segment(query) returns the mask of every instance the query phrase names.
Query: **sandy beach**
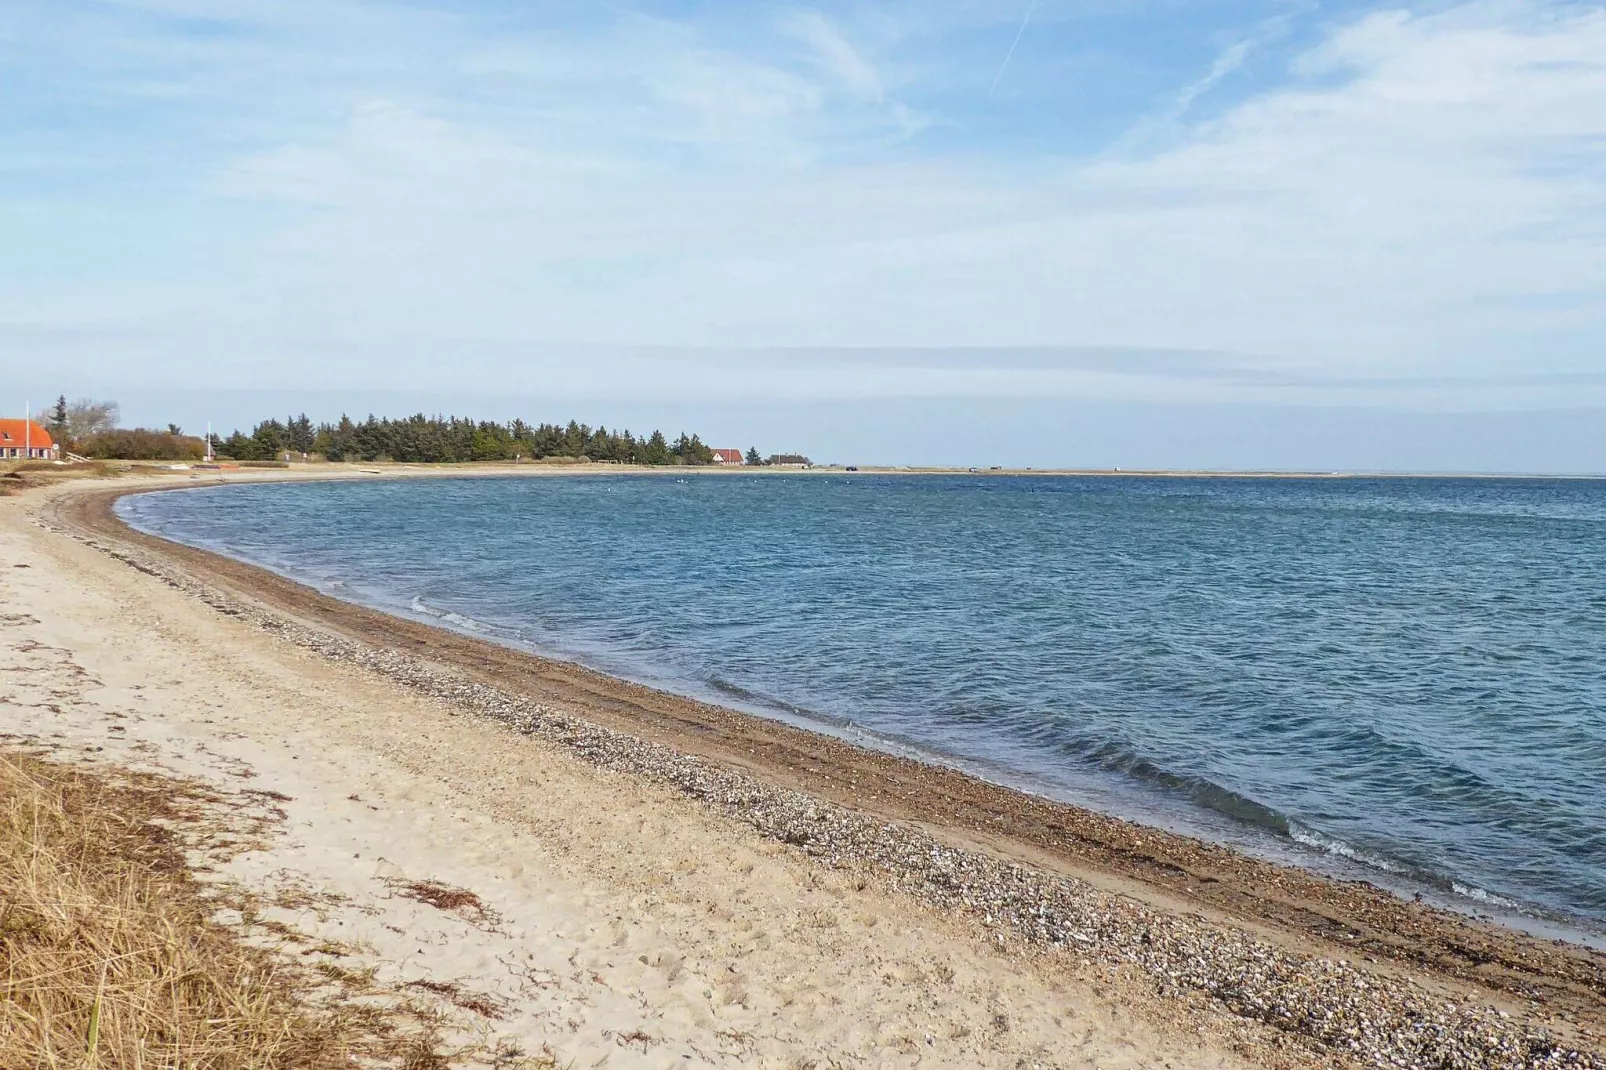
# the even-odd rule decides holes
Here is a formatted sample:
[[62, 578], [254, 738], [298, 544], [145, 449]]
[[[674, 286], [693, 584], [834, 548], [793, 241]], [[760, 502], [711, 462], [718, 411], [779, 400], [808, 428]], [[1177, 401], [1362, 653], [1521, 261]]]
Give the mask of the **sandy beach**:
[[[256, 568], [129, 531], [109, 509], [117, 494], [199, 481], [179, 473], [43, 487], [0, 500], [0, 724], [6, 745], [39, 748], [81, 762], [163, 771], [276, 800], [272, 833], [226, 866], [226, 877], [254, 890], [310, 889], [317, 905], [284, 911], [283, 924], [345, 948], [344, 967], [373, 967], [380, 985], [437, 999], [466, 1064], [516, 1050], [555, 1066], [971, 1067], [1598, 1066], [1606, 1028], [1606, 955], [1534, 937], [1101, 815], [331, 599]], [[467, 890], [470, 900], [406, 894], [421, 886]], [[240, 473], [229, 479], [296, 477], [297, 473]]]

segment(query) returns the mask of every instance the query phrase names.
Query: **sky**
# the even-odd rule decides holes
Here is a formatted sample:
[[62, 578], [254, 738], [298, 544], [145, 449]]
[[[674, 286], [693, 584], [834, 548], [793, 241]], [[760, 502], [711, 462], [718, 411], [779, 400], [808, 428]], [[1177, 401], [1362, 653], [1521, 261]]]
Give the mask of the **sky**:
[[0, 0], [0, 411], [77, 395], [117, 398], [129, 423], [233, 426], [273, 413], [438, 411], [697, 430], [712, 441], [850, 462], [1606, 472], [1606, 7], [1540, 0], [1373, 4], [1308, 0], [890, 0], [880, 3], [535, 3], [510, 0]]

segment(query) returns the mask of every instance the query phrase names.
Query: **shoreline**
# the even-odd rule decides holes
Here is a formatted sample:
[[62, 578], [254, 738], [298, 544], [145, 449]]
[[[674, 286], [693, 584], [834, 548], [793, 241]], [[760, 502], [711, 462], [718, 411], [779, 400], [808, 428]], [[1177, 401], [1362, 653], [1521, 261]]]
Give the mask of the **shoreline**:
[[[435, 1055], [413, 1050], [405, 1066], [540, 1070], [562, 1066], [713, 1066], [1088, 1070], [1170, 1066], [1215, 1070], [1304, 1070], [1327, 1066], [1290, 1035], [1194, 1001], [1163, 999], [1141, 972], [1018, 952], [964, 917], [934, 910], [872, 873], [837, 867], [716, 810], [725, 791], [741, 791], [745, 815], [800, 821], [800, 797], [776, 796], [679, 755], [597, 729], [520, 705], [541, 724], [518, 729], [481, 704], [495, 697], [450, 671], [397, 652], [382, 653], [235, 598], [134, 547], [51, 531], [51, 493], [0, 499], [0, 753], [41, 756], [104, 778], [155, 776], [190, 786], [246, 826], [218, 843], [227, 857], [194, 857], [250, 913], [216, 920], [273, 946], [284, 969], [320, 976], [346, 994], [439, 1038]], [[0, 999], [0, 1025], [12, 1026], [17, 1006]], [[1491, 1019], [1500, 1038], [1524, 1035]]]
[[[43, 521], [221, 609], [326, 657], [362, 660], [375, 671], [442, 673], [461, 681], [474, 712], [528, 731], [580, 737], [579, 747], [625, 748], [607, 759], [631, 765], [629, 739], [651, 749], [660, 763], [678, 754], [698, 766], [678, 788], [699, 798], [757, 790], [783, 811], [769, 834], [809, 854], [833, 858], [882, 827], [915, 830], [954, 867], [1028, 884], [1049, 903], [1071, 881], [1077, 893], [1137, 904], [1146, 918], [1187, 917], [1248, 934], [1293, 969], [1356, 958], [1433, 983], [1493, 997], [1520, 1011], [1527, 1003], [1592, 1029], [1605, 1028], [1606, 957], [1399, 899], [1388, 892], [1250, 858], [1233, 850], [1027, 794], [951, 769], [869, 750], [820, 734], [629, 683], [585, 668], [330, 598], [267, 570], [135, 531], [114, 515], [112, 501], [126, 493], [174, 488], [146, 485], [53, 494], [40, 511]], [[1017, 896], [1003, 930], [1028, 944], [1072, 948], [1081, 943], [1074, 926], [1040, 933], [1045, 915], [1021, 917]], [[794, 797], [813, 801], [841, 825], [841, 843], [787, 823]], [[929, 893], [934, 874], [917, 865], [902, 878]], [[1232, 995], [1197, 984], [1232, 1006]], [[1085, 914], [1090, 899], [1072, 903]]]
[[[1331, 852], [1273, 828], [1240, 822], [1182, 799], [1166, 799], [1138, 788], [1110, 791], [1102, 803], [1013, 770], [852, 725], [842, 725], [753, 699], [747, 703], [686, 681], [590, 660], [582, 654], [553, 650], [452, 622], [447, 615], [411, 607], [399, 600], [361, 599], [324, 590], [289, 571], [233, 556], [220, 549], [181, 541], [135, 526], [112, 507], [115, 519], [141, 535], [217, 556], [275, 576], [288, 583], [342, 603], [474, 641], [489, 643], [542, 661], [575, 666], [602, 678], [735, 715], [755, 718], [835, 740], [847, 746], [958, 773], [1007, 791], [1225, 850], [1274, 866], [1301, 871], [1335, 884], [1370, 884], [1401, 902], [1420, 901], [1447, 913], [1544, 941], [1560, 940], [1598, 952], [1606, 952], [1606, 923], [1545, 912], [1541, 907], [1509, 901], [1496, 895], [1447, 889], [1422, 877], [1381, 869], [1340, 852]], [[1444, 883], [1454, 883], [1454, 876], [1436, 875]], [[302, 482], [298, 479], [252, 481]]]
[[[110, 525], [113, 532], [157, 543], [171, 550], [182, 550], [212, 559], [210, 563], [227, 562], [241, 570], [246, 592], [260, 598], [264, 589], [252, 583], [252, 573], [279, 581], [269, 587], [299, 613], [310, 612], [324, 623], [341, 623], [342, 614], [329, 612], [333, 605], [359, 610], [374, 617], [456, 637], [469, 645], [491, 647], [531, 661], [536, 673], [549, 673], [555, 667], [568, 667], [600, 684], [603, 692], [616, 687], [622, 693], [649, 696], [669, 707], [679, 702], [715, 719], [753, 722], [744, 727], [749, 730], [770, 724], [838, 745], [863, 757], [879, 756], [922, 769], [940, 771], [986, 786], [1005, 796], [1014, 795], [1065, 810], [1083, 820], [1095, 818], [1125, 826], [1124, 831], [1137, 836], [1168, 837], [1211, 852], [1220, 851], [1280, 870], [1293, 870], [1315, 880], [1345, 886], [1373, 886], [1373, 881], [1340, 877], [1297, 863], [1261, 858], [1239, 848], [1184, 831], [1174, 831], [1143, 820], [1108, 813], [989, 777], [966, 767], [961, 759], [902, 743], [884, 748], [856, 741], [846, 733], [833, 733], [825, 726], [753, 712], [668, 688], [665, 683], [634, 679], [588, 665], [582, 661], [452, 627], [449, 622], [405, 614], [392, 607], [377, 606], [324, 593], [287, 574], [216, 551], [179, 542], [135, 528], [115, 512], [115, 502], [133, 494], [183, 489], [171, 486], [134, 488], [118, 492], [94, 503], [92, 526], [105, 533]], [[1452, 904], [1436, 904], [1432, 909], [1456, 919], [1549, 942], [1556, 936], [1522, 930], [1493, 917], [1478, 913], [1470, 904], [1463, 911]], [[321, 477], [296, 472], [286, 479], [254, 479], [250, 482], [307, 481]], [[520, 469], [509, 471], [487, 470], [477, 474], [487, 478], [524, 475]], [[418, 645], [429, 645], [404, 629], [390, 635]], [[1213, 473], [1123, 473], [1119, 475], [1209, 476]], [[581, 475], [566, 467], [554, 466], [540, 475]], [[1606, 953], [1606, 948], [1563, 937], [1566, 941], [1587, 950]], [[1565, 926], [1568, 920], [1529, 915], [1536, 922]], [[1405, 905], [1405, 898], [1382, 887], [1378, 889], [1391, 900]], [[370, 620], [367, 635], [383, 635], [387, 630]], [[448, 478], [455, 474], [449, 469], [427, 469], [428, 474]], [[906, 815], [924, 823], [937, 816], [931, 812]], [[947, 470], [906, 471], [901, 474], [956, 474]], [[1088, 473], [1066, 471], [1059, 473], [1009, 473], [1014, 474], [1079, 475]], [[383, 479], [388, 474], [360, 473], [366, 479]], [[834, 755], [844, 769], [857, 764]], [[707, 469], [709, 474], [736, 474], [736, 470], [727, 471]], [[1253, 477], [1272, 473], [1228, 473]], [[1175, 853], [1189, 857], [1195, 852], [1184, 849]], [[236, 481], [219, 479], [218, 486]], [[1578, 930], [1579, 935], [1602, 935]], [[484, 664], [494, 664], [495, 658], [486, 658]], [[828, 474], [831, 470], [816, 469], [812, 471]], [[620, 474], [633, 473], [635, 469], [626, 469]], [[1408, 476], [1402, 478], [1435, 478]]]
[[1606, 482], [1606, 472], [1524, 472], [1277, 469], [1086, 468], [1074, 467], [1039, 468], [1002, 466], [890, 465], [834, 463], [752, 467], [745, 465], [649, 466], [566, 458], [519, 461], [419, 462], [273, 462], [277, 466], [222, 468], [199, 468], [201, 462], [117, 461], [95, 462], [124, 467], [123, 472], [163, 476], [186, 474], [193, 479], [285, 478], [290, 479], [552, 476], [594, 475], [727, 476], [779, 477], [790, 476], [977, 476], [1007, 478], [1053, 478], [1314, 481], [1405, 481], [1428, 480], [1576, 482]]

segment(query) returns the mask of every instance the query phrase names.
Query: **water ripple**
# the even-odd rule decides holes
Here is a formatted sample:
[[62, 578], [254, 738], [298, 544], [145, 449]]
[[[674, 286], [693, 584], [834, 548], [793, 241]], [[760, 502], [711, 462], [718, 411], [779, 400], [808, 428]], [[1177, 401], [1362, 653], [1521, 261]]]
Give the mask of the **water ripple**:
[[119, 507], [138, 525], [266, 564], [334, 591], [716, 700], [936, 753], [1016, 784], [1232, 839], [1318, 852], [1384, 881], [1404, 878], [1484, 906], [1511, 904], [1606, 922], [1606, 484], [1583, 481], [884, 478], [663, 478], [610, 476], [525, 480], [452, 480], [233, 487], [125, 499]]

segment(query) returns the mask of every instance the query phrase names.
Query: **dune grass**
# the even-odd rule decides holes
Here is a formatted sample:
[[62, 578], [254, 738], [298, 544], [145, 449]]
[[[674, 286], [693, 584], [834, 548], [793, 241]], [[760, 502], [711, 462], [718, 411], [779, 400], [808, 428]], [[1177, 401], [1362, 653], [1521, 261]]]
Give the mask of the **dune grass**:
[[87, 478], [106, 478], [115, 474], [115, 470], [104, 462], [98, 461], [58, 464], [48, 461], [7, 459], [0, 462], [0, 496], [9, 496], [33, 487], [48, 485], [68, 479]]
[[317, 978], [216, 920], [231, 903], [223, 886], [197, 878], [186, 849], [202, 812], [193, 790], [179, 782], [142, 774], [92, 772], [18, 752], [0, 752], [0, 1065], [10, 1070], [41, 1068], [160, 1070], [212, 1070], [349, 1067], [354, 1059], [432, 1065], [422, 1049], [407, 1058], [378, 1009], [320, 993]]

